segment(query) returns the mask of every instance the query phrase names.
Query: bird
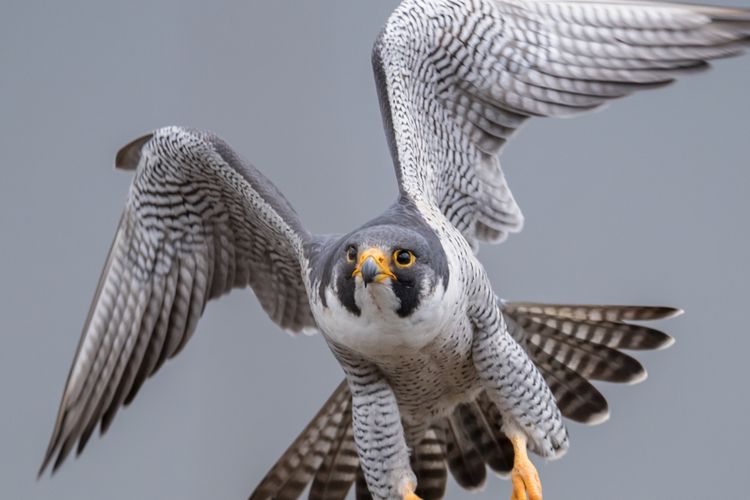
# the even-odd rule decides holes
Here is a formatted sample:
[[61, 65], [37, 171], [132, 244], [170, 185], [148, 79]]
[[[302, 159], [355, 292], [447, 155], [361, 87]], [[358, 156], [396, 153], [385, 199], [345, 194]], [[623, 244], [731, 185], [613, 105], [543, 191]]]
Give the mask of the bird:
[[595, 425], [608, 419], [608, 401], [590, 381], [634, 383], [646, 378], [644, 366], [624, 351], [668, 348], [673, 337], [642, 322], [666, 319], [682, 313], [677, 307], [555, 304], [507, 301], [497, 294], [477, 255], [480, 244], [499, 243], [521, 230], [525, 219], [507, 184], [500, 160], [505, 144], [529, 118], [578, 116], [641, 90], [665, 86], [681, 76], [707, 69], [710, 60], [742, 54], [750, 40], [750, 9], [621, 0], [403, 0], [391, 14], [373, 46], [372, 63], [386, 137], [398, 183], [398, 199], [380, 215], [347, 233], [320, 235], [310, 233], [285, 197], [264, 175], [213, 133], [178, 126], [162, 127], [125, 145], [116, 155], [115, 167], [135, 172], [128, 197], [102, 272], [65, 385], [50, 442], [39, 473], [59, 467], [75, 447], [80, 454], [98, 425], [104, 434], [121, 406], [131, 403], [145, 380], [186, 346], [208, 302], [238, 288], [251, 288], [268, 316], [284, 331], [320, 333], [344, 371], [344, 381], [252, 493], [250, 499], [296, 499], [309, 487], [310, 499], [343, 499], [354, 484], [356, 498], [426, 500], [444, 497], [448, 472], [467, 490], [481, 487], [489, 470], [512, 481], [512, 500], [542, 500], [541, 480], [528, 452], [546, 459], [561, 458], [570, 443], [564, 419]]

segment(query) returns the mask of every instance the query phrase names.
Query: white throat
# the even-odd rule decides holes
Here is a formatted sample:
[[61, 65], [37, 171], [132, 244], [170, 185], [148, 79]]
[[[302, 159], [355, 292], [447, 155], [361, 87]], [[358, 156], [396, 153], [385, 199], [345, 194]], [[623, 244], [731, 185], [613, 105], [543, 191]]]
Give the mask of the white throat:
[[362, 310], [362, 315], [372, 319], [379, 318], [381, 321], [392, 316], [397, 316], [397, 311], [401, 308], [401, 303], [399, 299], [395, 294], [391, 286], [391, 280], [387, 279], [381, 283], [372, 283], [366, 286], [359, 277], [356, 282], [354, 297], [355, 297], [355, 304]]
[[370, 284], [366, 287], [359, 279], [354, 292], [355, 302], [360, 311], [358, 316], [342, 306], [333, 290], [326, 291], [326, 299], [328, 307], [318, 318], [319, 325], [328, 338], [367, 357], [376, 358], [380, 356], [405, 355], [419, 351], [447, 330], [452, 329], [446, 301], [452, 301], [439, 285], [433, 292], [421, 298], [419, 307], [406, 317], [399, 316], [400, 301], [391, 287], [390, 280]]

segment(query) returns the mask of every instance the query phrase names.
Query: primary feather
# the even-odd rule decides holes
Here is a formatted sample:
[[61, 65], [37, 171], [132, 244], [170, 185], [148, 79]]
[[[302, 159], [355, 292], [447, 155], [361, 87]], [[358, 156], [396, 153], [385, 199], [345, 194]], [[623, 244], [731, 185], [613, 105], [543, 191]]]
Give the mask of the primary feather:
[[135, 141], [118, 154], [117, 165], [135, 170], [135, 178], [93, 300], [62, 397], [58, 416], [40, 474], [55, 456], [54, 469], [59, 466], [77, 442], [80, 454], [99, 422], [104, 433], [121, 405], [131, 401], [146, 378], [158, 370], [165, 360], [175, 356], [191, 336], [207, 302], [237, 287], [251, 286], [267, 313], [281, 327], [296, 331], [315, 327], [305, 288], [302, 267], [306, 259], [305, 246], [311, 238], [288, 203], [256, 169], [240, 160], [221, 140], [212, 135], [172, 126]]
[[595, 109], [617, 98], [670, 83], [683, 74], [705, 68], [709, 60], [740, 54], [750, 41], [750, 10], [638, 1], [483, 0], [441, 1], [405, 0], [391, 16], [374, 47], [373, 61], [384, 119], [402, 195], [414, 200], [437, 206], [470, 242], [498, 242], [522, 227], [523, 217], [506, 183], [496, 154], [529, 117], [567, 117]]

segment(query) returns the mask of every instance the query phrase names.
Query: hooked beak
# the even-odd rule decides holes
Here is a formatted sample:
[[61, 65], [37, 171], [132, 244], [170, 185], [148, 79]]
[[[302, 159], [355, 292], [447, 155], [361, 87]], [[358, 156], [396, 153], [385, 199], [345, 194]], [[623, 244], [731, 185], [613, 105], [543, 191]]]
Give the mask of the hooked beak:
[[396, 280], [396, 276], [390, 269], [388, 257], [378, 248], [371, 248], [361, 252], [358, 263], [352, 275], [355, 277], [360, 274], [366, 287], [371, 282], [381, 283], [387, 279]]
[[360, 267], [361, 275], [365, 285], [366, 286], [373, 281], [374, 281], [377, 275], [380, 274], [381, 269], [380, 268], [375, 261], [373, 257], [368, 257], [362, 264]]

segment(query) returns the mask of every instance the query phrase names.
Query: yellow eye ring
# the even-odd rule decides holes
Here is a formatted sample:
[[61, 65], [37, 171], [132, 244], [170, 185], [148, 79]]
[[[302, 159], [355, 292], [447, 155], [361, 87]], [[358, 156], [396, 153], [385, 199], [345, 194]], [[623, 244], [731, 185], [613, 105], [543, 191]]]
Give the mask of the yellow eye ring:
[[393, 252], [392, 259], [396, 266], [401, 269], [405, 269], [413, 266], [416, 261], [416, 257], [412, 251], [403, 249], [399, 249]]
[[348, 263], [353, 264], [356, 262], [357, 252], [356, 248], [353, 246], [348, 246], [346, 250], [346, 258]]

